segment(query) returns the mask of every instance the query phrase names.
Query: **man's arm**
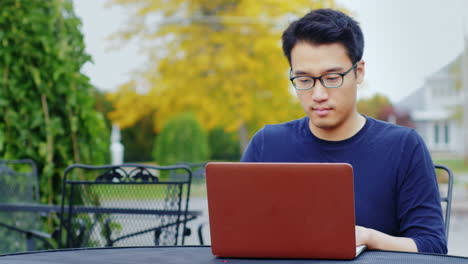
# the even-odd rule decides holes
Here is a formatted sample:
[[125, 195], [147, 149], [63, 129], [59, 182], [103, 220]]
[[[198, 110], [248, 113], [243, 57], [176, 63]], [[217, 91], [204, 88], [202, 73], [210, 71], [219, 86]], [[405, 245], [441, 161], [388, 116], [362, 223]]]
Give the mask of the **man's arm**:
[[413, 239], [404, 237], [399, 237], [391, 236], [376, 230], [360, 226], [356, 226], [356, 246], [362, 245], [366, 245], [370, 249], [386, 250], [393, 251], [397, 251], [418, 252], [418, 249]]
[[397, 191], [396, 201], [397, 205], [397, 215], [400, 230], [397, 236], [411, 238], [417, 246], [419, 252], [446, 254], [447, 249], [445, 229], [441, 206], [437, 180], [433, 163], [430, 154], [421, 137], [413, 130], [412, 130], [405, 141], [404, 147], [401, 154], [400, 169], [396, 187]]

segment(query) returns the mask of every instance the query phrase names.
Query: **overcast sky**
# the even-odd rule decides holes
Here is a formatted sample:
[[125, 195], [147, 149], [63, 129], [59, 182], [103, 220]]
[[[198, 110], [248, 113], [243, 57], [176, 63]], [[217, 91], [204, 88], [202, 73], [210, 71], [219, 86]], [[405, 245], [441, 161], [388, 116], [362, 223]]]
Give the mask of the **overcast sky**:
[[[453, 60], [463, 51], [463, 23], [468, 24], [468, 1], [460, 0], [355, 0], [335, 0], [351, 11], [363, 29], [365, 40], [364, 60], [366, 61], [366, 83], [359, 92], [361, 96], [368, 96], [378, 92], [388, 96], [395, 103], [423, 85], [425, 78]], [[76, 14], [82, 19], [83, 27], [83, 32], [88, 53], [92, 55], [94, 63], [85, 65], [84, 71], [91, 79], [92, 83], [100, 89], [110, 91], [115, 89], [130, 78], [130, 72], [136, 70], [145, 59], [138, 53], [136, 45], [128, 45], [118, 50], [111, 50], [107, 37], [124, 25], [126, 17], [125, 10], [118, 8], [104, 8], [105, 1], [79, 0], [74, 0]]]

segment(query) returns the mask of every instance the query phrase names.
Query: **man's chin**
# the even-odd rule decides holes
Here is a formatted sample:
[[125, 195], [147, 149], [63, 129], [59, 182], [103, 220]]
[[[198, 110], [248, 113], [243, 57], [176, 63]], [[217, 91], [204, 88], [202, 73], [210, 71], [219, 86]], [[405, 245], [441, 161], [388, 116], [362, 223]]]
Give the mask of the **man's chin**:
[[309, 120], [311, 121], [309, 125], [319, 129], [326, 130], [332, 130], [337, 127], [336, 122], [333, 122], [333, 120], [326, 118], [319, 118], [321, 119], [314, 118]]

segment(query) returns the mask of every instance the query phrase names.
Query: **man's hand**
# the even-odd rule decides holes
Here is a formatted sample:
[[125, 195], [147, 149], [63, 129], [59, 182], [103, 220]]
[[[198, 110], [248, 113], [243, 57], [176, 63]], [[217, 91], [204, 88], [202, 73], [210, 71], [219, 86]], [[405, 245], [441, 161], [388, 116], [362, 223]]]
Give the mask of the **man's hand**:
[[400, 251], [417, 252], [418, 250], [416, 244], [413, 239], [404, 237], [397, 237], [388, 235], [373, 229], [367, 228], [360, 226], [355, 226], [356, 246], [362, 245], [366, 245], [370, 249], [374, 249], [396, 251]]
[[356, 242], [356, 246], [365, 245], [367, 245], [369, 249], [370, 247], [369, 248], [370, 235], [371, 237], [370, 231], [371, 233], [370, 229], [360, 226], [355, 226], [355, 232]]

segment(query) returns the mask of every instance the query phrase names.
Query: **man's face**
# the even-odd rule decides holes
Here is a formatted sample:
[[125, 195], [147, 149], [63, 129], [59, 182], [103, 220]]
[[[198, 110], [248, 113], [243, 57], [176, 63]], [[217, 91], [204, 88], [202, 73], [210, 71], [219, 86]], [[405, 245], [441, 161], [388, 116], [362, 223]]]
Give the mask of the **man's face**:
[[[325, 131], [332, 131], [351, 126], [350, 122], [354, 121], [357, 114], [356, 103], [357, 85], [362, 82], [364, 74], [364, 62], [357, 63], [356, 69], [357, 73], [353, 70], [345, 75], [342, 86], [337, 88], [325, 88], [320, 81], [316, 80], [313, 88], [308, 90], [300, 91], [296, 91], [298, 97], [303, 108], [310, 120], [311, 129], [319, 129]], [[344, 46], [340, 43], [315, 45], [303, 41], [296, 43], [291, 52], [292, 77], [297, 76], [307, 76], [318, 77], [324, 74], [331, 73], [342, 73], [350, 69], [353, 65], [347, 54]]]

